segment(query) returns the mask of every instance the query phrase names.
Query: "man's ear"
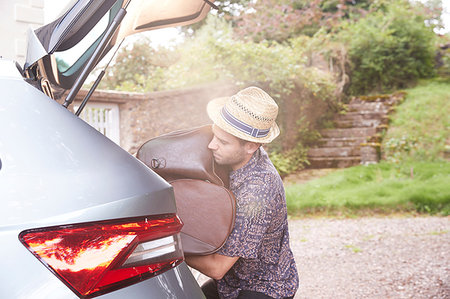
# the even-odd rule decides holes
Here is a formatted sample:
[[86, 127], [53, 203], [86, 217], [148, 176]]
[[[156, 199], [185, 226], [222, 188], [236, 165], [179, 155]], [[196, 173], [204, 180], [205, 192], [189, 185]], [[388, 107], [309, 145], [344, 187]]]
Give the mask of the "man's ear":
[[246, 149], [247, 154], [252, 155], [253, 155], [254, 152], [258, 150], [258, 149], [261, 145], [260, 143], [250, 142], [246, 142], [245, 147], [245, 151]]

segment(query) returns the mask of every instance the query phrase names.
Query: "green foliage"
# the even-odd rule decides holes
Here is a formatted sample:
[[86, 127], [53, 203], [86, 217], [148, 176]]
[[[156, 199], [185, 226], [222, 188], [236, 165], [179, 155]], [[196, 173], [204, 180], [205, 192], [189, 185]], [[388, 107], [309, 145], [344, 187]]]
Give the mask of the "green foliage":
[[[115, 65], [111, 67], [105, 83], [102, 87], [131, 91], [163, 90], [184, 87], [221, 80], [235, 83], [242, 86], [250, 83], [257, 84], [267, 84], [272, 96], [280, 101], [294, 90], [297, 86], [310, 92], [311, 96], [317, 100], [332, 101], [335, 87], [334, 78], [330, 74], [313, 67], [308, 67], [302, 40], [293, 39], [290, 43], [283, 44], [264, 42], [258, 43], [242, 41], [235, 39], [231, 24], [222, 19], [209, 15], [204, 25], [177, 50], [166, 50], [165, 55], [160, 54], [163, 49], [156, 50], [150, 47], [149, 41], [144, 40], [135, 44], [130, 48], [124, 48], [119, 52]], [[313, 47], [320, 47], [319, 43], [310, 43], [309, 50]]]
[[[265, 88], [273, 96], [280, 106], [280, 114], [278, 120], [282, 130], [287, 116], [301, 110], [302, 105], [313, 105], [314, 101], [332, 102], [337, 99], [333, 96], [336, 87], [333, 78], [330, 74], [313, 67], [307, 67], [308, 59], [305, 54], [305, 43], [298, 39], [294, 39], [287, 43], [283, 44], [264, 42], [259, 43], [238, 41], [234, 37], [233, 30], [229, 24], [217, 18], [209, 17], [206, 24], [196, 34], [194, 38], [181, 49], [181, 59], [177, 64], [170, 67], [168, 73], [171, 77], [166, 80], [166, 86], [170, 88], [178, 87], [182, 85], [203, 83], [222, 80], [230, 81], [242, 86], [249, 84], [259, 85], [264, 84]], [[314, 126], [303, 120], [297, 112], [295, 122], [291, 124], [294, 129], [295, 136], [282, 134], [270, 148], [272, 160], [282, 176], [302, 168], [307, 162], [305, 145], [317, 136], [317, 131], [311, 130]], [[291, 94], [294, 90], [302, 92], [300, 98], [292, 98]], [[292, 138], [289, 143], [295, 146], [286, 146], [285, 138]], [[311, 42], [308, 50], [315, 46], [320, 47]]]
[[416, 11], [407, 1], [396, 1], [388, 4], [384, 2], [380, 9], [352, 24], [348, 23], [343, 25], [342, 30], [339, 35], [340, 39], [346, 42], [351, 63], [351, 80], [350, 93], [355, 94], [362, 94], [374, 91], [381, 92], [404, 87], [418, 79], [432, 76], [434, 71], [434, 52], [433, 41], [435, 37], [431, 27], [425, 27], [425, 16]]
[[301, 116], [297, 121], [297, 126], [296, 142], [294, 147], [283, 151], [279, 142], [274, 142], [268, 145], [271, 160], [282, 178], [290, 174], [303, 169], [310, 164], [307, 158], [308, 147], [321, 137], [320, 133], [310, 125], [305, 116]]
[[[424, 25], [425, 16], [417, 12], [405, 0], [387, 1], [360, 1], [356, 3], [344, 0], [286, 2], [281, 0], [265, 0], [253, 2], [256, 13], [243, 12], [236, 1], [232, 1], [248, 26], [236, 26], [237, 19], [227, 23], [227, 17], [218, 18], [210, 14], [202, 26], [191, 35], [182, 46], [176, 49], [155, 49], [145, 40], [121, 50], [100, 88], [104, 88], [143, 92], [179, 88], [217, 81], [231, 82], [241, 86], [250, 84], [262, 86], [273, 96], [280, 106], [279, 122], [284, 133], [291, 129], [290, 134], [282, 134], [273, 149], [273, 158], [278, 169], [284, 175], [302, 167], [306, 162], [306, 145], [317, 137], [317, 116], [309, 122], [301, 118], [305, 113], [305, 106], [326, 103], [327, 109], [335, 111], [342, 107], [340, 101], [349, 81], [347, 70], [351, 70], [351, 93], [357, 93], [402, 87], [419, 78], [433, 75], [433, 29]], [[385, 146], [397, 155], [401, 152], [416, 153], [416, 145], [421, 144], [422, 139], [398, 136], [392, 136]], [[236, 35], [237, 30], [246, 29], [250, 32], [254, 32], [256, 37], [248, 38], [250, 34]], [[322, 126], [331, 126], [327, 118], [321, 118]], [[335, 25], [343, 19], [352, 20], [341, 26]], [[311, 29], [310, 36], [300, 35]], [[339, 39], [333, 36], [340, 30]], [[342, 41], [346, 42], [347, 50], [343, 45]], [[290, 142], [285, 142], [286, 135]]]
[[313, 36], [320, 30], [330, 31], [344, 19], [353, 18], [359, 18], [361, 14], [364, 14], [372, 1], [324, 0], [296, 0], [292, 1], [280, 0], [259, 0], [250, 2], [247, 9], [233, 18], [234, 28], [238, 36], [242, 39], [258, 42], [266, 40], [280, 42], [300, 35]]
[[443, 76], [450, 77], [450, 46], [449, 48], [442, 52], [444, 52], [444, 53], [441, 59], [442, 63], [438, 70], [440, 76]]
[[389, 152], [390, 154], [388, 159], [391, 161], [398, 161], [401, 157], [405, 155], [409, 155], [412, 151], [417, 150], [417, 138], [403, 135], [399, 138], [393, 137], [384, 140], [384, 148], [385, 152]]
[[[222, 18], [210, 14], [204, 25], [179, 48], [169, 53], [170, 63], [163, 65], [154, 61], [153, 56], [158, 52], [151, 48], [148, 41], [143, 41], [121, 51], [106, 81], [109, 87], [130, 91], [145, 91], [173, 89], [220, 81], [232, 83], [244, 87], [251, 84], [263, 87], [278, 102], [280, 109], [278, 120], [282, 130], [286, 128], [285, 119], [289, 113], [291, 121], [290, 130], [294, 133], [288, 136], [284, 134], [276, 140], [277, 154], [273, 155], [280, 171], [283, 175], [303, 167], [306, 162], [306, 151], [303, 146], [318, 132], [309, 130], [315, 123], [310, 125], [304, 121], [298, 121], [303, 105], [312, 105], [316, 101], [331, 103], [336, 100], [335, 93], [336, 86], [333, 75], [310, 65], [305, 50], [312, 52], [314, 48], [323, 49], [323, 43], [310, 39], [293, 39], [288, 43], [264, 42], [258, 43], [236, 39], [231, 24]], [[284, 142], [288, 138], [290, 142]]]
[[413, 162], [400, 165], [383, 162], [383, 163], [366, 166], [359, 166], [336, 171], [325, 177], [311, 181], [305, 184], [286, 186], [287, 205], [290, 215], [306, 215], [317, 212], [334, 215], [339, 214], [354, 215], [360, 213], [380, 213], [411, 212], [446, 215], [450, 215], [450, 190], [447, 185], [450, 178], [450, 163], [428, 162]]
[[[211, 1], [217, 8], [217, 10], [213, 9], [211, 13], [225, 19], [226, 20], [232, 22], [230, 23], [235, 23], [235, 17], [241, 15], [244, 11], [248, 9], [249, 5], [254, 1], [252, 0], [229, 0], [223, 1]], [[196, 31], [200, 29], [206, 23], [205, 19], [201, 21], [187, 26], [180, 27], [182, 31], [189, 36], [190, 36]]]
[[179, 57], [177, 53], [174, 49], [162, 48], [152, 48], [150, 40], [144, 38], [129, 46], [121, 48], [118, 53], [114, 65], [108, 68], [106, 76], [99, 86], [100, 89], [114, 89], [128, 91], [144, 92], [160, 90], [163, 86], [164, 78], [164, 70], [170, 65], [175, 63]]
[[180, 54], [181, 58], [177, 64], [169, 68], [167, 87], [170, 88], [220, 80], [232, 81], [242, 85], [252, 82], [269, 82], [271, 90], [275, 91], [274, 97], [280, 98], [281, 94], [289, 94], [294, 87], [294, 81], [301, 81], [308, 88], [325, 96], [333, 86], [331, 82], [325, 82], [326, 78], [319, 81], [322, 76], [314, 69], [308, 69], [304, 67], [305, 58], [298, 49], [290, 46], [265, 42], [260, 43], [244, 42], [234, 39], [231, 26], [223, 20], [209, 16], [206, 25], [197, 32], [192, 40], [188, 41], [181, 50]]
[[303, 143], [298, 143], [295, 148], [287, 151], [282, 152], [276, 151], [271, 151], [269, 155], [272, 162], [278, 171], [281, 177], [283, 178], [287, 175], [294, 172], [302, 169], [309, 164], [307, 157], [307, 149], [301, 144]]
[[[313, 144], [319, 139], [322, 137], [319, 131], [316, 129], [307, 121], [305, 116], [301, 116], [297, 121], [297, 130], [298, 142], [304, 145], [309, 145]], [[319, 123], [315, 124], [320, 127], [322, 119], [323, 118], [318, 118], [317, 122]]]
[[447, 80], [450, 80], [450, 33], [446, 33], [448, 34], [446, 36], [442, 36], [438, 42], [438, 50], [436, 56], [436, 64], [438, 75], [444, 78], [447, 78]]
[[387, 131], [382, 146], [383, 154], [388, 161], [399, 163], [403, 163], [408, 160], [425, 161], [441, 161], [446, 150], [446, 140], [450, 140], [450, 134], [448, 130], [450, 126], [450, 121], [448, 113], [450, 110], [450, 82], [435, 80], [423, 81], [417, 86], [407, 90], [407, 94], [406, 99], [391, 117], [393, 118]]

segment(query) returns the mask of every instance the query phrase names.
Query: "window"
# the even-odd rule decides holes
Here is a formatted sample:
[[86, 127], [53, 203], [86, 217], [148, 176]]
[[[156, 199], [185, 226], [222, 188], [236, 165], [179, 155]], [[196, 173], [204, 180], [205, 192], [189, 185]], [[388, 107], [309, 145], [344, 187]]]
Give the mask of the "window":
[[[73, 34], [71, 38], [68, 39], [68, 41], [64, 40], [63, 44], [59, 46], [54, 54], [57, 65], [58, 71], [66, 76], [70, 76], [79, 70], [87, 61], [92, 55], [104, 34], [106, 33], [107, 26], [111, 23], [118, 12], [122, 4], [122, 1], [117, 1], [109, 11], [99, 20], [95, 24], [86, 35], [80, 34]], [[86, 27], [85, 19], [80, 18], [71, 30], [76, 31], [80, 30], [82, 27]], [[57, 30], [66, 30], [66, 26], [60, 25], [66, 22], [73, 21], [71, 18], [65, 17], [55, 31], [60, 34], [62, 34]], [[64, 50], [59, 50], [60, 47], [63, 47], [64, 43], [72, 40], [78, 41], [68, 49]], [[87, 1], [83, 1], [86, 3], [79, 2], [74, 6], [81, 5], [88, 5]], [[103, 5], [98, 1], [97, 6]]]

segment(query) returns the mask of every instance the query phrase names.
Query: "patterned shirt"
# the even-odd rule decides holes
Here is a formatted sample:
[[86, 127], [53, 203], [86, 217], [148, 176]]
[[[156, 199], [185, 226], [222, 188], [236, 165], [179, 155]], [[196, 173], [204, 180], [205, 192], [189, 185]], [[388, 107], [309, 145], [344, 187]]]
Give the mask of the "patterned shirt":
[[260, 148], [245, 166], [230, 173], [230, 188], [237, 199], [235, 227], [223, 247], [217, 252], [224, 256], [240, 257], [222, 279], [217, 281], [218, 290], [221, 298], [236, 298], [241, 290], [248, 290], [263, 293], [274, 298], [280, 298], [293, 296], [298, 288], [298, 275], [292, 252], [289, 246], [289, 238], [285, 195], [282, 181], [264, 149]]

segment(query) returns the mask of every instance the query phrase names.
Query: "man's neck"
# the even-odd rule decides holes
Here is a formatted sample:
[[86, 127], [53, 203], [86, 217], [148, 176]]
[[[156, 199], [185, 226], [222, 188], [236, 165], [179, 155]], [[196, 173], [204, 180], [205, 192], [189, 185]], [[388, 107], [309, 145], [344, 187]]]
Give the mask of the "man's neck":
[[235, 171], [244, 167], [250, 160], [252, 156], [248, 157], [247, 157], [240, 162], [231, 166], [231, 168], [234, 172]]
[[243, 159], [238, 163], [234, 165], [231, 165], [231, 169], [234, 171], [235, 171], [244, 167], [251, 159], [256, 152], [258, 152], [259, 149], [256, 150], [256, 151], [251, 154], [249, 154], [245, 155]]

